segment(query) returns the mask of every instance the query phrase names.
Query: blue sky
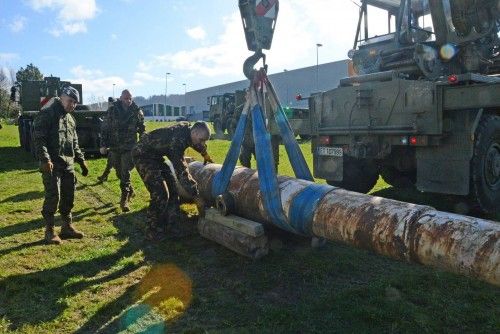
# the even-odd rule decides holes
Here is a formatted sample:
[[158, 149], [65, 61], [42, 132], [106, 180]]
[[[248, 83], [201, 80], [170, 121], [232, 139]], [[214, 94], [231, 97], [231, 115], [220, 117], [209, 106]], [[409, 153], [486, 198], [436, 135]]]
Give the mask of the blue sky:
[[[88, 103], [111, 95], [114, 83], [116, 92], [125, 88], [131, 89], [133, 95], [147, 96], [165, 93], [165, 73], [169, 71], [168, 94], [184, 93], [184, 82], [188, 91], [244, 79], [241, 69], [244, 60], [250, 53], [246, 48], [236, 0], [162, 0], [0, 0], [0, 67], [17, 69], [30, 63], [37, 65], [45, 75], [52, 75], [83, 84], [84, 102]], [[272, 50], [267, 52], [270, 74], [316, 64], [316, 42], [325, 45], [319, 49], [320, 63], [344, 59], [353, 41], [358, 9], [350, 0], [280, 0], [280, 10]]]

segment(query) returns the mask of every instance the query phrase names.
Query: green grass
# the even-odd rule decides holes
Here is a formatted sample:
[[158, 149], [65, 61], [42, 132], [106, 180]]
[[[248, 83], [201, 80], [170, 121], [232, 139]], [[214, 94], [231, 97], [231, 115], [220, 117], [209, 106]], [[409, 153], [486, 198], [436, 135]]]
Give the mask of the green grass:
[[[278, 333], [327, 332], [392, 332], [451, 332], [492, 333], [500, 330], [500, 289], [476, 280], [417, 265], [406, 264], [337, 243], [329, 243], [323, 250], [310, 249], [308, 240], [284, 233], [274, 232], [271, 236], [274, 245], [270, 254], [260, 261], [250, 261], [198, 236], [155, 244], [144, 242], [143, 231], [148, 194], [134, 170], [133, 181], [137, 194], [129, 214], [121, 214], [118, 207], [119, 193], [118, 181], [112, 172], [109, 183], [97, 184], [96, 177], [104, 170], [105, 159], [89, 160], [91, 172], [87, 179], [78, 174], [78, 187], [74, 211], [76, 227], [87, 233], [84, 239], [64, 242], [61, 246], [47, 246], [42, 243], [43, 225], [40, 212], [43, 198], [43, 189], [36, 163], [29, 154], [18, 148], [17, 127], [6, 125], [0, 132], [0, 333], [138, 333], [186, 332], [191, 333], [218, 332], [274, 332]], [[229, 142], [213, 140], [209, 144], [209, 152], [217, 162], [223, 162]], [[401, 195], [380, 180], [374, 193], [390, 193], [396, 197]], [[291, 169], [281, 151], [280, 173], [291, 175]], [[302, 146], [308, 163], [311, 159], [308, 143]], [[191, 214], [195, 214], [195, 207], [188, 205], [183, 208]], [[148, 124], [149, 129], [166, 124]], [[186, 154], [199, 158], [192, 150]]]

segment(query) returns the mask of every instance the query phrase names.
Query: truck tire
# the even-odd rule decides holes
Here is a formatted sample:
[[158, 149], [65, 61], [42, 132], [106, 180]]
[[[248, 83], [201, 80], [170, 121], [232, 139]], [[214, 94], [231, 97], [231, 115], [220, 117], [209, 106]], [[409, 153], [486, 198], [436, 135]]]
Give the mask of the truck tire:
[[21, 148], [24, 148], [23, 128], [23, 121], [21, 118], [18, 122], [18, 127], [19, 139], [19, 143]]
[[237, 123], [236, 119], [232, 117], [230, 117], [229, 119], [228, 117], [227, 124], [228, 124], [227, 129], [229, 139], [232, 139], [234, 135]]
[[216, 136], [217, 137], [219, 138], [223, 137], [224, 133], [223, 132], [222, 124], [221, 120], [217, 118], [218, 119], [214, 120], [214, 128]]
[[23, 136], [24, 146], [23, 146], [26, 152], [30, 152], [31, 138], [31, 122], [29, 119], [25, 119], [23, 122]]
[[379, 172], [375, 163], [354, 158], [344, 157], [343, 174], [343, 181], [337, 181], [327, 180], [326, 182], [330, 185], [352, 191], [363, 193], [367, 193], [371, 190], [378, 180]]
[[500, 116], [486, 115], [482, 117], [475, 134], [474, 151], [471, 163], [471, 185], [470, 196], [473, 203], [482, 211], [486, 213], [500, 213]]
[[416, 171], [412, 171], [406, 172], [400, 171], [392, 166], [384, 166], [380, 168], [380, 173], [384, 181], [395, 188], [403, 189], [406, 188], [414, 188], [416, 181]]
[[35, 159], [36, 157], [36, 149], [34, 139], [34, 130], [32, 122], [30, 125], [29, 142], [29, 150], [31, 154]]

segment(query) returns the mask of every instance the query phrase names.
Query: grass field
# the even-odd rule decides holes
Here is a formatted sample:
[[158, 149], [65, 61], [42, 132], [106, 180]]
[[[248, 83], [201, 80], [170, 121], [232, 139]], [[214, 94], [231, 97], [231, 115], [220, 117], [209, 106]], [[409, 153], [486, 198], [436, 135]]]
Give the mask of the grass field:
[[[43, 225], [40, 212], [43, 198], [43, 189], [36, 163], [29, 154], [18, 147], [17, 127], [6, 124], [0, 132], [0, 333], [172, 333], [176, 332], [199, 333], [211, 332], [276, 333], [366, 333], [434, 332], [495, 333], [500, 331], [500, 289], [482, 282], [418, 265], [410, 265], [336, 243], [330, 243], [322, 250], [311, 249], [308, 240], [282, 233], [271, 234], [271, 254], [259, 261], [250, 261], [196, 235], [182, 240], [150, 244], [142, 238], [148, 194], [134, 170], [133, 181], [137, 194], [130, 213], [123, 214], [118, 210], [119, 190], [117, 177], [112, 173], [109, 182], [102, 184], [95, 182], [105, 166], [105, 159], [90, 159], [90, 175], [85, 178], [78, 174], [78, 184], [74, 211], [75, 226], [86, 233], [85, 239], [68, 241], [59, 246], [43, 245]], [[446, 209], [451, 205], [449, 199], [395, 191], [380, 180], [373, 192], [383, 196], [415, 201]], [[222, 162], [229, 142], [213, 140], [209, 144], [209, 151], [216, 162]], [[282, 147], [280, 173], [292, 175]], [[312, 162], [308, 143], [302, 145], [307, 161]], [[190, 214], [197, 213], [193, 205], [183, 207]], [[150, 122], [148, 130], [163, 124]], [[188, 155], [200, 157], [191, 150]]]

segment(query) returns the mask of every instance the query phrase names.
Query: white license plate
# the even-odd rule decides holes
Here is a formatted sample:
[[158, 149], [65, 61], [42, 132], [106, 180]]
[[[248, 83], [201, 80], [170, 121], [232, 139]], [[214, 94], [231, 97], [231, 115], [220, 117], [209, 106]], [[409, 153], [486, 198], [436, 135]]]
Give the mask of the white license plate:
[[343, 149], [340, 147], [317, 147], [317, 154], [321, 156], [329, 156], [342, 157], [343, 155]]

